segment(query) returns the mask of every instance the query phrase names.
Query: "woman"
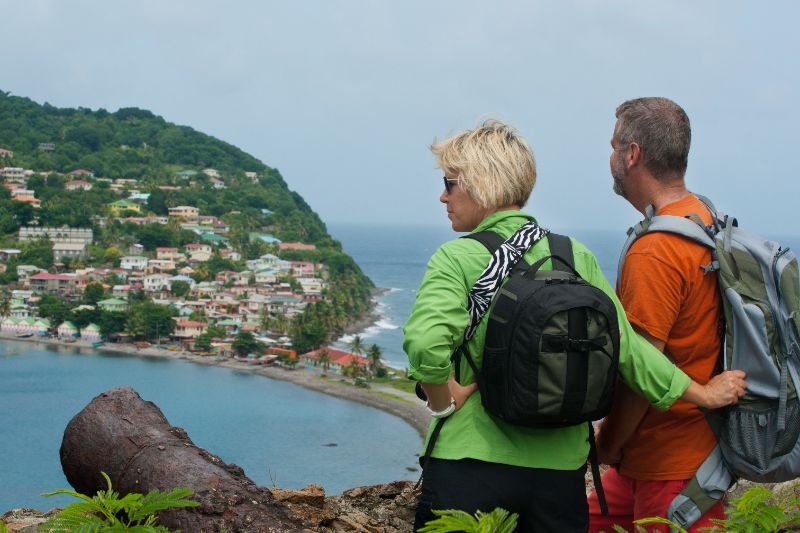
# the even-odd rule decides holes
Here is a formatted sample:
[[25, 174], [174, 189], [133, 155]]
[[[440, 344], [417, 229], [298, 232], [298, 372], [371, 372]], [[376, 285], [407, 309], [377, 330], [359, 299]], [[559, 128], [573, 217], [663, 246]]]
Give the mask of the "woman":
[[[446, 417], [423, 475], [422, 493], [417, 511], [415, 530], [434, 518], [431, 510], [458, 509], [472, 513], [501, 507], [520, 514], [519, 531], [586, 531], [588, 523], [584, 476], [589, 445], [587, 424], [553, 429], [541, 429], [511, 425], [488, 415], [475, 394], [474, 374], [465, 362], [459, 365], [460, 373], [456, 381], [450, 356], [461, 343], [469, 321], [466, 296], [491, 257], [485, 246], [471, 239], [456, 239], [441, 246], [431, 258], [410, 317], [404, 328], [404, 348], [409, 358], [409, 376], [423, 385], [434, 420]], [[536, 219], [520, 210], [526, 204], [537, 176], [531, 147], [511, 127], [493, 120], [430, 147], [444, 174], [444, 191], [439, 199], [445, 206], [454, 232], [494, 231], [506, 239], [525, 223]], [[696, 384], [646, 341], [634, 333], [594, 257], [583, 245], [572, 240], [575, 268], [585, 280], [611, 296], [617, 308], [621, 337], [619, 370], [623, 379], [663, 411], [680, 397], [713, 409], [734, 402], [744, 391], [743, 373], [724, 373], [704, 386]], [[480, 367], [486, 328], [484, 318], [466, 345]], [[529, 264], [550, 254], [547, 239], [540, 241], [523, 256]]]

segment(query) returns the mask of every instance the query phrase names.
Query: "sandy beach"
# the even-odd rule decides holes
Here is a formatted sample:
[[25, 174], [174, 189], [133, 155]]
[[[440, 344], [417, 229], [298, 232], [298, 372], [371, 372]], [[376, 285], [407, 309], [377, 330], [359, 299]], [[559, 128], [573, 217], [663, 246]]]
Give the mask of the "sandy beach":
[[352, 381], [334, 373], [328, 373], [327, 378], [323, 379], [320, 371], [309, 372], [303, 366], [293, 370], [281, 367], [266, 367], [238, 361], [234, 359], [197, 355], [184, 351], [174, 351], [152, 347], [140, 349], [133, 345], [108, 343], [99, 348], [93, 348], [90, 342], [80, 341], [67, 343], [60, 339], [36, 337], [22, 338], [0, 333], [0, 340], [4, 340], [41, 345], [50, 345], [79, 350], [88, 353], [107, 352], [142, 357], [151, 357], [180, 359], [199, 364], [218, 366], [253, 373], [269, 378], [291, 382], [311, 390], [356, 402], [386, 411], [405, 420], [423, 436], [427, 430], [430, 417], [423, 405], [414, 395], [383, 384], [371, 384], [369, 389], [352, 386]]

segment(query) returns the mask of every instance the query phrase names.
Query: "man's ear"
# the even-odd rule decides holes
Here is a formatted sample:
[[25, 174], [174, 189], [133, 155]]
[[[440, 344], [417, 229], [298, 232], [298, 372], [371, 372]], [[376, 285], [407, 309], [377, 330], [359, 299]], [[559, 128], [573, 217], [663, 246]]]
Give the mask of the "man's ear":
[[633, 142], [629, 146], [628, 153], [626, 159], [627, 167], [629, 169], [639, 164], [641, 160], [641, 148], [637, 143]]

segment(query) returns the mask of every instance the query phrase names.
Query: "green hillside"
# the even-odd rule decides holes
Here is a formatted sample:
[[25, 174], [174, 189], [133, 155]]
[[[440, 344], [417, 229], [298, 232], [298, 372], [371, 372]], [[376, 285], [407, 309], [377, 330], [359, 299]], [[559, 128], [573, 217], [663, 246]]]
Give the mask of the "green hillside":
[[[24, 254], [10, 263], [7, 272], [0, 275], [0, 285], [16, 282], [14, 262], [34, 264], [44, 268], [53, 267], [46, 248], [15, 242], [19, 228], [30, 224], [92, 228], [95, 236], [87, 266], [110, 266], [124, 248], [138, 242], [150, 252], [158, 246], [179, 246], [198, 241], [198, 235], [174, 225], [151, 224], [137, 225], [124, 221], [125, 216], [167, 216], [169, 207], [194, 206], [204, 215], [217, 217], [231, 228], [226, 235], [232, 248], [241, 252], [243, 261], [272, 251], [282, 258], [323, 262], [328, 266], [331, 279], [326, 301], [310, 305], [296, 325], [305, 325], [297, 340], [304, 348], [319, 344], [340, 332], [349, 317], [359, 316], [367, 309], [373, 285], [349, 256], [342, 252], [340, 243], [331, 238], [323, 222], [298, 193], [290, 191], [280, 172], [234, 146], [186, 126], [175, 125], [149, 111], [131, 107], [112, 112], [82, 108], [59, 108], [0, 91], [0, 149], [12, 150], [13, 158], [0, 158], [0, 167], [18, 167], [36, 172], [26, 179], [26, 188], [34, 191], [41, 207], [12, 199], [10, 191], [0, 186], [0, 247], [22, 247]], [[109, 204], [127, 198], [132, 190], [150, 195], [140, 212], [110, 213]], [[278, 252], [276, 247], [251, 238], [251, 233], [269, 234], [285, 242], [301, 242], [316, 245], [316, 250]], [[83, 168], [93, 173], [91, 190], [67, 190], [66, 184], [77, 177], [68, 173]], [[211, 262], [203, 277], [211, 280], [217, 271], [239, 266], [218, 260]], [[115, 179], [137, 180], [120, 189]], [[210, 168], [218, 173], [219, 181], [215, 182]]]

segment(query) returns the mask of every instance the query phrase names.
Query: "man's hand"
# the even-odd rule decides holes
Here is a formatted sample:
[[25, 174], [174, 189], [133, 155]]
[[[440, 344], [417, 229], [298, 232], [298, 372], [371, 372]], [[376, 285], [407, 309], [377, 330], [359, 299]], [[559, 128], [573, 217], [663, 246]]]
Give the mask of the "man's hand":
[[604, 464], [611, 466], [617, 465], [621, 462], [622, 456], [622, 450], [621, 446], [616, 446], [610, 443], [612, 439], [604, 437], [609, 433], [605, 428], [606, 424], [601, 422], [596, 429], [596, 446], [598, 462]]
[[709, 409], [716, 409], [737, 403], [740, 397], [744, 395], [747, 387], [745, 379], [745, 373], [740, 370], [727, 371], [715, 376], [705, 385], [701, 385], [693, 381], [684, 393], [681, 399], [688, 401]]

